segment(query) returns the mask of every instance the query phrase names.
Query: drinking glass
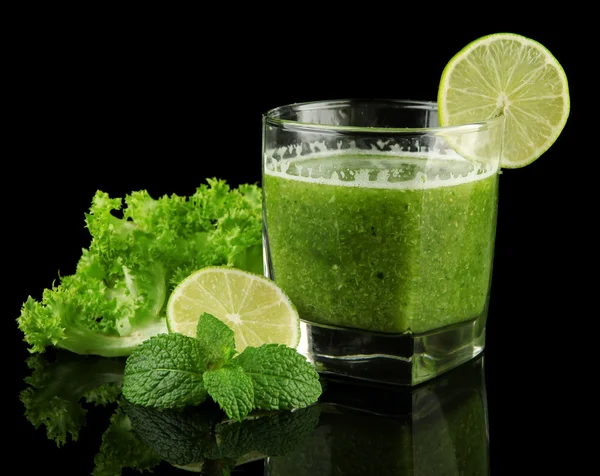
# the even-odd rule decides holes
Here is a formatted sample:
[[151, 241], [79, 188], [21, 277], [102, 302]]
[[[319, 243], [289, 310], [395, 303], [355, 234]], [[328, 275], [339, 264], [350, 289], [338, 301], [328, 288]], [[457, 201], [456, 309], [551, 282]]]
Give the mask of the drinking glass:
[[322, 373], [395, 384], [416, 385], [476, 357], [484, 348], [494, 249], [503, 122], [501, 115], [487, 121], [440, 128], [434, 102], [399, 100], [351, 99], [285, 105], [268, 111], [263, 116], [263, 151], [262, 173], [265, 275], [276, 282], [296, 306], [301, 319], [301, 341], [298, 348]]

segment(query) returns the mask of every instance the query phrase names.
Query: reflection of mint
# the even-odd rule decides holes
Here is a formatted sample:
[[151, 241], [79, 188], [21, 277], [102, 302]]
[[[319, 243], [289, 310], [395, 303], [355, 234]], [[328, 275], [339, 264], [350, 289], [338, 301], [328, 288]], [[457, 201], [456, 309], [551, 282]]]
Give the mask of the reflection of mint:
[[278, 456], [286, 454], [302, 441], [312, 434], [318, 423], [320, 414], [320, 406], [311, 406], [292, 412], [279, 412], [254, 419], [250, 419], [239, 422], [222, 423], [215, 427], [216, 438], [219, 443], [217, 453], [211, 456], [223, 458], [238, 459], [249, 453], [255, 452], [269, 456]]
[[130, 420], [134, 430], [146, 444], [150, 447], [164, 460], [174, 465], [188, 465], [192, 463], [204, 462], [204, 468], [229, 466], [233, 463], [245, 460], [249, 456], [261, 457], [282, 455], [291, 450], [300, 442], [312, 434], [319, 420], [320, 410], [319, 406], [312, 406], [295, 411], [279, 412], [241, 421], [219, 421], [223, 413], [215, 411], [210, 404], [182, 410], [159, 410], [131, 404], [126, 402], [123, 407]]
[[[209, 405], [205, 404], [198, 407], [191, 407], [181, 410], [159, 410], [132, 404], [126, 401], [123, 407], [130, 420], [134, 430], [146, 444], [150, 447], [163, 459], [172, 464], [183, 465], [203, 460], [203, 455], [210, 451], [211, 442], [214, 438], [213, 433], [214, 419], [216, 419]], [[219, 409], [217, 415], [222, 416], [222, 413]]]
[[105, 359], [92, 356], [81, 356], [60, 351], [54, 361], [49, 360], [48, 356], [38, 354], [27, 358], [27, 365], [33, 372], [24, 380], [28, 386], [20, 393], [20, 398], [25, 407], [25, 417], [37, 428], [44, 425], [49, 439], [54, 439], [59, 446], [66, 443], [69, 433], [73, 441], [77, 441], [80, 428], [85, 426], [86, 409], [81, 405], [84, 401], [102, 406], [116, 401], [120, 393], [125, 363], [124, 359]]
[[144, 342], [128, 357], [125, 369], [123, 394], [131, 403], [148, 407], [168, 409], [181, 408], [202, 403], [209, 394], [230, 418], [240, 421], [254, 409], [269, 410], [286, 410], [305, 407], [317, 401], [322, 391], [317, 372], [303, 356], [285, 345], [265, 344], [259, 347], [247, 347], [240, 355], [233, 357], [235, 353], [234, 333], [226, 324], [209, 314], [204, 313], [199, 319], [196, 338], [176, 333], [158, 335]]

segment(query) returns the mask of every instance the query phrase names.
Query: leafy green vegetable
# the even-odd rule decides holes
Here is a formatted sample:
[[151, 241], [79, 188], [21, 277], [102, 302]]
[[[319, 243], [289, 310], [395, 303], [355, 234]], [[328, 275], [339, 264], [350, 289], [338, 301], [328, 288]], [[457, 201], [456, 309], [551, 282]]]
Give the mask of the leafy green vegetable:
[[146, 406], [165, 408], [182, 408], [188, 405], [196, 405], [203, 402], [207, 398], [207, 393], [203, 383], [204, 365], [204, 350], [199, 340], [177, 333], [160, 335], [152, 337], [135, 349], [131, 355], [127, 358], [124, 375], [123, 395], [129, 401]]
[[230, 265], [262, 274], [262, 222], [260, 189], [255, 185], [244, 185], [232, 190], [223, 180], [207, 179], [208, 185], [202, 185], [189, 197], [170, 195], [154, 199], [145, 191], [132, 192], [124, 198], [112, 198], [102, 191], [96, 192], [85, 221], [91, 236], [90, 246], [84, 250], [73, 275], [60, 277], [59, 283], [45, 289], [39, 301], [30, 296], [23, 305], [17, 322], [32, 352], [43, 352], [47, 346], [55, 346], [81, 354], [95, 354], [105, 356], [127, 356], [142, 342], [152, 336], [167, 332], [165, 321], [165, 304], [175, 285], [195, 270], [212, 265]]
[[300, 354], [293, 349], [283, 345], [273, 344], [265, 344], [257, 348], [248, 347], [238, 356], [233, 359], [253, 381], [254, 389], [255, 407], [264, 410], [274, 410], [294, 408], [301, 408], [315, 402], [319, 397], [322, 391], [318, 375], [310, 363]]
[[208, 370], [213, 368], [217, 369], [229, 361], [236, 352], [235, 347], [234, 331], [224, 323], [208, 313], [203, 313], [198, 320], [197, 329], [197, 339], [205, 353], [205, 366]]
[[132, 428], [131, 421], [120, 405], [111, 417], [109, 426], [102, 436], [102, 442], [99, 450], [94, 459], [94, 469], [91, 476], [110, 476], [121, 475], [124, 468], [133, 468], [141, 472], [152, 469], [160, 463], [161, 459], [154, 450], [145, 443]]
[[235, 346], [232, 329], [210, 314], [204, 313], [198, 324], [196, 338], [175, 333], [156, 336], [143, 343], [128, 357], [124, 374], [123, 395], [133, 404], [157, 408], [178, 408], [203, 402], [209, 394], [220, 406], [230, 418], [240, 421], [254, 409], [269, 410], [287, 410], [305, 407], [317, 401], [322, 391], [318, 373], [304, 357], [293, 349], [280, 344], [265, 344], [259, 347], [247, 347], [242, 354], [232, 358]]
[[219, 404], [228, 417], [240, 421], [254, 409], [254, 389], [252, 379], [245, 373], [243, 369], [235, 365], [227, 365], [219, 369], [206, 371], [203, 377], [205, 388], [215, 402]]
[[82, 406], [82, 402], [104, 405], [115, 402], [120, 395], [125, 364], [125, 359], [105, 359], [92, 356], [81, 356], [69, 353], [59, 352], [55, 360], [51, 360], [45, 355], [33, 355], [27, 359], [27, 365], [33, 371], [24, 379], [27, 386], [20, 394], [20, 399], [25, 407], [25, 417], [36, 427], [45, 427], [48, 438], [56, 441], [58, 446], [65, 444], [70, 434], [72, 441], [77, 441], [80, 428], [85, 426], [86, 409]]

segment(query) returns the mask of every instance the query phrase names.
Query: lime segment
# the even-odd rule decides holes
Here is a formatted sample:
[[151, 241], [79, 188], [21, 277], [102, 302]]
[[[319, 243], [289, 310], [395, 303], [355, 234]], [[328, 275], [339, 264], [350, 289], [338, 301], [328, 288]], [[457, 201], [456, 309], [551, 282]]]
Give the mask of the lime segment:
[[174, 290], [169, 299], [167, 310], [167, 323], [169, 331], [195, 337], [198, 318], [205, 312], [211, 314], [222, 321], [234, 330], [237, 351], [241, 352], [248, 346], [259, 346], [265, 343], [279, 343], [293, 348], [297, 347], [300, 337], [300, 321], [296, 308], [279, 287], [272, 281], [262, 276], [230, 267], [207, 267], [195, 272], [182, 281]]
[[523, 36], [510, 33], [499, 33], [482, 37], [470, 43], [452, 58], [443, 70], [438, 92], [438, 109], [440, 125], [450, 126], [485, 121], [501, 113], [505, 118], [501, 166], [507, 168], [518, 168], [530, 164], [542, 155], [556, 140], [565, 126], [570, 110], [570, 99], [566, 74], [556, 58], [542, 44]]

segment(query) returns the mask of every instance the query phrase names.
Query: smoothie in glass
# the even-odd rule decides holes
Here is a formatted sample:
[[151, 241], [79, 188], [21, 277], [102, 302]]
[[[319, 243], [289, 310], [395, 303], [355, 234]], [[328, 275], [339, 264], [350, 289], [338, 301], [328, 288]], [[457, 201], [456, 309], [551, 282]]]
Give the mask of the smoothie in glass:
[[486, 308], [492, 268], [497, 204], [498, 173], [494, 168], [481, 168], [453, 152], [427, 156], [405, 152], [400, 155], [344, 150], [337, 154], [315, 154], [295, 159], [266, 163], [263, 179], [266, 218], [273, 277], [296, 305], [302, 319], [320, 324], [385, 333], [422, 333], [478, 318]]
[[286, 292], [299, 311], [301, 336], [298, 349], [321, 373], [402, 385], [417, 385], [471, 359], [483, 352], [493, 262], [503, 124], [502, 115], [480, 122], [440, 128], [436, 103], [398, 100], [352, 99], [293, 104], [269, 110], [263, 117], [263, 165], [262, 169], [264, 273]]

